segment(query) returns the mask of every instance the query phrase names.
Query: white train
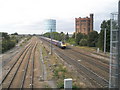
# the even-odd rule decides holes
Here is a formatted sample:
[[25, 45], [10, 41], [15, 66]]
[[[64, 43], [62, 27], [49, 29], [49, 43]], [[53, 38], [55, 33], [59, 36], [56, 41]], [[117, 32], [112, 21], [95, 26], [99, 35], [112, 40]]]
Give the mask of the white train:
[[[52, 44], [54, 44], [54, 45], [59, 47], [63, 49], [67, 48], [66, 47], [66, 43], [61, 41], [59, 41], [52, 39]], [[46, 37], [40, 37], [43, 39], [49, 42], [51, 42], [51, 39]]]

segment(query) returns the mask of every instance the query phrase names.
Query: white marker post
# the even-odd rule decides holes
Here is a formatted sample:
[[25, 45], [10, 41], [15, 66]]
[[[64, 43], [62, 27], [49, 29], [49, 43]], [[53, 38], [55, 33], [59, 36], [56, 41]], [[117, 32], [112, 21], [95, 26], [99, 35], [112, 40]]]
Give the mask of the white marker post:
[[97, 48], [97, 53], [99, 53], [99, 48]]
[[64, 79], [64, 90], [72, 90], [72, 79], [70, 78], [68, 79]]

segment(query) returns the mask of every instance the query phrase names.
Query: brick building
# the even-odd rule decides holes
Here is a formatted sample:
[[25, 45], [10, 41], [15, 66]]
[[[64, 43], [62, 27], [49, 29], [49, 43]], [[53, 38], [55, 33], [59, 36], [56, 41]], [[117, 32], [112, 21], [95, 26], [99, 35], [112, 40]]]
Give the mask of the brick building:
[[79, 33], [79, 32], [84, 34], [88, 34], [88, 33], [93, 31], [93, 14], [90, 14], [90, 18], [86, 17], [87, 18], [80, 18], [82, 17], [76, 18], [75, 19], [75, 29], [76, 29], [75, 33]]

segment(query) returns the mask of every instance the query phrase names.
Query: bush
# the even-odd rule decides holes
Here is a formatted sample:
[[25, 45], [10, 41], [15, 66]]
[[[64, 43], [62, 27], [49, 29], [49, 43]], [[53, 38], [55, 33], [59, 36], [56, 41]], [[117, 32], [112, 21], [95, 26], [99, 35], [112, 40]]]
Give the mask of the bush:
[[57, 88], [62, 89], [64, 88], [64, 82], [63, 81], [59, 81], [57, 84]]
[[72, 85], [73, 90], [79, 88], [78, 86], [74, 85]]
[[67, 71], [65, 67], [64, 69], [61, 65], [60, 67], [55, 68], [54, 72], [54, 76], [57, 78], [64, 79], [65, 78], [65, 74]]
[[77, 33], [75, 41], [78, 46], [80, 41], [82, 39], [84, 35], [81, 33]]
[[94, 32], [90, 32], [88, 35], [88, 46], [91, 47], [96, 47], [96, 46], [98, 39], [98, 32], [96, 31], [92, 31]]
[[75, 45], [75, 39], [73, 38], [69, 38], [68, 43]]
[[8, 33], [1, 32], [0, 34], [2, 37], [2, 41], [1, 42], [2, 48], [0, 50], [2, 53], [6, 52], [6, 51], [11, 49], [12, 48], [16, 45], [17, 42], [18, 44], [18, 40], [17, 37], [13, 35], [13, 36], [10, 37], [8, 34]]
[[87, 46], [87, 39], [81, 39], [79, 43], [80, 46]]
[[14, 47], [16, 43], [14, 42], [16, 41], [8, 40], [3, 40], [2, 43], [2, 53], [3, 53], [8, 50], [9, 50]]

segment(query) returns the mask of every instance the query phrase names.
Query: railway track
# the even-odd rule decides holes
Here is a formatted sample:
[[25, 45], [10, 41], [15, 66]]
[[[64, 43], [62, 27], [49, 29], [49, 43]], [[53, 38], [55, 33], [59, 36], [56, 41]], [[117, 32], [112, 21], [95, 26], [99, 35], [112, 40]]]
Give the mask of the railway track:
[[108, 87], [108, 80], [105, 79], [97, 74], [91, 70], [87, 68], [83, 65], [74, 60], [63, 53], [62, 54], [59, 50], [55, 49], [55, 52], [56, 50], [61, 58], [62, 58], [68, 63], [77, 67], [79, 73], [81, 73], [82, 70], [82, 74], [84, 74], [92, 83], [93, 81], [95, 85], [96, 82], [96, 85], [102, 87], [106, 87], [104, 88]]
[[[99, 66], [104, 66], [104, 68], [100, 67], [100, 68], [106, 70], [104, 71], [109, 72], [108, 67], [109, 69], [109, 65], [104, 63], [100, 61], [100, 59], [93, 57], [89, 55], [87, 55], [76, 50], [70, 49], [71, 50], [67, 49], [66, 49], [68, 52], [75, 53], [75, 55], [78, 54], [81, 56], [88, 58], [90, 58], [87, 60], [92, 59], [91, 63], [92, 63]], [[99, 61], [100, 64], [99, 65], [97, 64]], [[96, 61], [96, 59], [97, 59], [97, 60]]]
[[[108, 87], [108, 80], [100, 75], [98, 74], [94, 71], [90, 69], [83, 64], [79, 63], [78, 61], [73, 59], [72, 57], [71, 59], [72, 54], [75, 55], [76, 58], [76, 54], [80, 54], [79, 52], [73, 51], [75, 50], [71, 51], [69, 50], [66, 52], [72, 52], [71, 55], [71, 56], [65, 53], [67, 49], [62, 51], [61, 49], [58, 49], [58, 47], [54, 46], [54, 51], [56, 51], [57, 55], [58, 53], [60, 57], [68, 63], [75, 66], [80, 74], [82, 73], [87, 79], [88, 80], [89, 80], [94, 84], [99, 87]], [[96, 61], [92, 59], [88, 60], [87, 59], [91, 58], [93, 58], [88, 56], [87, 57], [86, 61], [87, 60], [88, 64], [89, 62], [92, 66], [92, 64], [96, 66], [99, 68], [101, 68], [103, 71], [105, 69], [104, 66], [101, 66], [105, 64], [104, 63], [100, 62], [97, 62], [98, 63], [101, 64], [102, 63], [102, 65], [98, 66], [98, 64], [96, 65], [96, 63], [95, 64]], [[44, 41], [43, 42], [47, 43], [48, 46], [48, 42]], [[85, 56], [85, 54], [81, 54], [82, 56]], [[108, 72], [108, 70], [104, 71], [107, 72]], [[89, 61], [92, 60], [94, 61]], [[85, 61], [84, 59], [83, 61]], [[99, 73], [101, 73], [100, 71]]]
[[26, 55], [28, 55], [28, 60], [29, 58], [30, 53], [31, 55], [30, 51], [32, 50], [32, 47], [31, 47], [28, 52], [27, 52], [22, 60], [19, 65], [16, 71], [16, 72], [13, 77], [11, 81], [11, 83], [10, 83], [8, 88], [18, 88], [22, 89], [22, 83], [25, 83], [23, 82], [24, 80], [23, 81], [24, 73], [26, 73], [24, 65], [25, 67], [27, 63], [27, 59], [25, 64]]
[[[6, 67], [7, 63], [8, 63], [18, 54], [19, 54], [18, 51], [17, 51], [18, 49], [20, 53], [21, 51], [23, 54], [23, 50], [19, 50], [20, 48], [17, 47], [15, 50], [11, 50], [14, 51], [16, 50], [16, 52], [11, 55], [8, 59], [4, 59], [2, 63], [2, 65], [3, 69], [5, 65]], [[27, 42], [26, 47], [32, 42], [28, 41], [28, 44]], [[21, 55], [18, 55], [18, 57], [19, 56]], [[4, 57], [4, 56], [3, 55], [3, 57]]]
[[109, 56], [103, 55], [102, 54], [90, 51], [82, 50], [81, 49], [76, 47], [77, 48], [74, 48], [70, 46], [67, 47], [72, 50], [87, 56], [98, 60], [102, 63], [106, 64], [107, 66], [109, 63], [109, 61], [104, 60], [100, 58], [92, 56], [91, 54], [97, 55], [101, 57], [103, 57], [109, 59]]
[[[10, 88], [11, 85], [13, 80], [14, 80], [14, 78], [16, 75], [20, 66], [21, 65], [24, 58], [31, 46], [29, 46], [26, 50], [15, 63], [9, 71], [5, 76], [2, 82], [2, 87], [5, 88]], [[20, 59], [21, 57], [21, 61]], [[16, 73], [13, 73], [14, 72]], [[9, 82], [8, 83], [8, 81], [9, 81]], [[7, 85], [6, 86], [6, 84], [7, 84]]]
[[[35, 51], [35, 50], [37, 43], [36, 45], [33, 41], [33, 44], [28, 44], [26, 47], [14, 63], [7, 73], [4, 77], [1, 84], [2, 86], [2, 88], [8, 88], [6, 89], [13, 88], [20, 88], [20, 89], [24, 88], [24, 85], [26, 77], [28, 67], [31, 54], [32, 54], [32, 50], [33, 51], [33, 55]], [[34, 56], [33, 57], [32, 62], [33, 64], [31, 73], [35, 72], [34, 71]], [[32, 76], [31, 80], [32, 82], [31, 82], [33, 86], [33, 77], [34, 78], [33, 74], [31, 74]], [[33, 88], [32, 86], [31, 88]]]
[[29, 46], [27, 46], [20, 54], [16, 61], [15, 61], [9, 70], [3, 78], [1, 83], [0, 84], [1, 85], [9, 74], [16, 64], [24, 53], [26, 51], [31, 47]]
[[22, 88], [29, 88], [33, 89], [34, 87], [34, 59], [35, 61], [34, 57], [35, 59], [35, 54], [37, 43], [36, 41], [36, 44], [35, 44], [30, 56], [29, 55], [29, 60], [27, 64], [26, 63], [25, 74], [24, 75]]
[[32, 61], [32, 67], [31, 74], [31, 78], [30, 83], [31, 81], [31, 87], [29, 88], [34, 88], [34, 73], [35, 75], [34, 70], [34, 65], [35, 55], [35, 51], [38, 43], [37, 42], [35, 47], [33, 56]]
[[9, 59], [5, 59], [2, 63], [2, 67], [6, 66], [7, 63], [11, 61], [13, 57], [17, 55], [18, 52], [15, 52], [14, 54], [9, 57]]
[[24, 88], [29, 88], [33, 89], [34, 87], [34, 65], [35, 57], [35, 53], [37, 45], [37, 41], [32, 49], [32, 51], [30, 53], [29, 58], [25, 66], [25, 70], [23, 76], [22, 82], [21, 85], [21, 89]]
[[109, 66], [96, 60], [96, 59], [90, 57], [77, 52], [71, 50], [67, 50], [67, 52], [66, 52], [68, 56], [73, 58], [73, 54], [74, 56], [74, 60], [78, 62], [79, 63], [80, 63], [89, 68], [98, 74], [103, 77], [107, 80], [109, 80], [109, 76], [108, 78], [109, 72]]
[[4, 59], [2, 60], [4, 64], [2, 64], [2, 75], [0, 80], [1, 80], [0, 84], [1, 86], [1, 82], [5, 79], [4, 78], [7, 74], [10, 70], [11, 72], [11, 70], [17, 62], [23, 53], [31, 43], [30, 40], [26, 45], [25, 47], [20, 50], [18, 51], [20, 52], [16, 51], [17, 53], [17, 54], [13, 56], [12, 54], [12, 58], [10, 55], [10, 58], [6, 59]]
[[[26, 63], [23, 74], [21, 81], [21, 85], [20, 88], [23, 89], [25, 80], [28, 67], [30, 59], [31, 53], [33, 52], [30, 52], [27, 63]], [[32, 49], [33, 49], [33, 48], [32, 47]]]

